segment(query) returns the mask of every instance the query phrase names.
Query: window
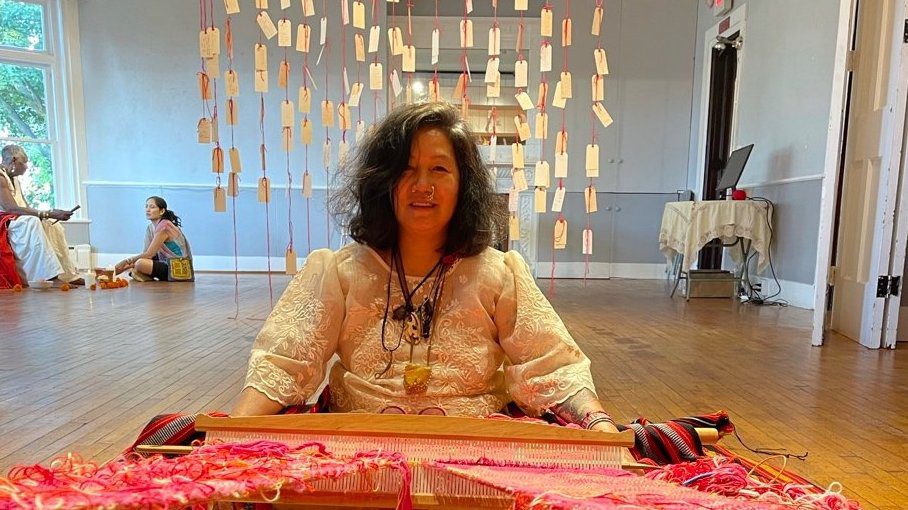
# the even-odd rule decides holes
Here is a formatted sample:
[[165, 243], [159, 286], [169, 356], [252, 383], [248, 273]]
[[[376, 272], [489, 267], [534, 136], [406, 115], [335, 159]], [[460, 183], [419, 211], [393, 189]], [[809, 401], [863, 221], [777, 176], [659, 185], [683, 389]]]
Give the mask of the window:
[[[71, 176], [59, 175], [57, 162], [62, 159], [61, 154], [69, 152], [61, 149], [61, 128], [54, 120], [66, 118], [60, 114], [62, 107], [62, 67], [59, 56], [59, 35], [53, 20], [58, 19], [55, 0], [0, 0], [0, 147], [11, 143], [21, 145], [29, 156], [30, 168], [20, 179], [25, 197], [31, 207], [48, 208], [57, 206], [60, 183], [68, 183], [65, 187], [71, 190]], [[73, 197], [67, 197], [68, 204]]]

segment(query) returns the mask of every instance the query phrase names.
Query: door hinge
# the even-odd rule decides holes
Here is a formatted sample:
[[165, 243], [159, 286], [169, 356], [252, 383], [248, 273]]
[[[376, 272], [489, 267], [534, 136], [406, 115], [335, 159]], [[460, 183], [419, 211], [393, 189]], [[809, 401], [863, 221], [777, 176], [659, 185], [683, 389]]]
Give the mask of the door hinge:
[[903, 41], [904, 43], [908, 43], [908, 19], [905, 19], [903, 34]]
[[849, 50], [846, 54], [846, 71], [851, 72], [855, 70], [856, 65], [856, 61], [857, 55], [855, 50]]
[[881, 298], [885, 298], [891, 296], [899, 296], [900, 290], [901, 276], [882, 275], [878, 277], [876, 297]]
[[827, 279], [827, 286], [831, 287], [835, 286], [835, 284], [838, 274], [838, 266], [830, 266], [829, 269]]

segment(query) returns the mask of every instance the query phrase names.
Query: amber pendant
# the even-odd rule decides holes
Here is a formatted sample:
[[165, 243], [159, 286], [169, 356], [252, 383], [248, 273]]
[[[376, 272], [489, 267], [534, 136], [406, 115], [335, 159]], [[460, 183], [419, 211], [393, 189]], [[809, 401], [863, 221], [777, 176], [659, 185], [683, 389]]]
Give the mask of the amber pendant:
[[421, 394], [426, 392], [431, 375], [431, 368], [427, 365], [419, 365], [410, 363], [405, 367], [404, 374], [404, 386], [407, 394]]

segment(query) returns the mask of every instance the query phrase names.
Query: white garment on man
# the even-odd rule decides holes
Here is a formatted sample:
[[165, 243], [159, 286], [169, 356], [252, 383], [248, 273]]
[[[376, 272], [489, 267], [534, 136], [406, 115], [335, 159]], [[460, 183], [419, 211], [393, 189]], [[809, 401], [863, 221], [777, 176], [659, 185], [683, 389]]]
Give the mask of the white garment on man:
[[[8, 230], [8, 239], [16, 260], [16, 269], [30, 281], [47, 280], [57, 277], [64, 282], [71, 282], [79, 277], [69, 255], [68, 245], [62, 225], [51, 220], [41, 220], [34, 216], [23, 215], [10, 222]], [[0, 171], [0, 177], [6, 180], [17, 204], [22, 207], [27, 207], [17, 178], [10, 178], [4, 171]]]

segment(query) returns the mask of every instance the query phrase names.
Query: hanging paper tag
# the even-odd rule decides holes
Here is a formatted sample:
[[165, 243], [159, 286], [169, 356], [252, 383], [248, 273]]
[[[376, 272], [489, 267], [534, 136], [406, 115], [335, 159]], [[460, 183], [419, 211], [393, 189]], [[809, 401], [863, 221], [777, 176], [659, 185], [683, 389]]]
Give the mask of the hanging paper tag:
[[379, 42], [380, 38], [380, 27], [377, 25], [371, 27], [369, 36], [368, 53], [374, 53], [378, 51]]
[[350, 93], [348, 102], [350, 106], [354, 107], [358, 107], [363, 86], [363, 83], [357, 82], [352, 85]]
[[227, 125], [237, 125], [238, 121], [238, 117], [237, 106], [233, 98], [228, 98], [226, 105], [227, 107]]
[[568, 167], [568, 152], [562, 152], [555, 155], [555, 163], [554, 178], [563, 178], [567, 177]]
[[238, 0], [225, 0], [225, 8], [227, 14], [236, 14], [240, 12]]
[[411, 45], [404, 45], [402, 55], [402, 72], [415, 72], [416, 62], [416, 50], [415, 46]]
[[592, 25], [591, 32], [593, 36], [599, 36], [600, 34], [604, 11], [602, 7], [595, 7], [594, 9]]
[[341, 140], [338, 147], [338, 165], [344, 165], [349, 152], [349, 145], [345, 140]]
[[291, 4], [291, 0], [281, 0], [281, 10], [290, 8]]
[[523, 110], [526, 111], [530, 110], [534, 108], [534, 104], [529, 96], [526, 92], [521, 91], [515, 95], [518, 103]]
[[551, 104], [555, 107], [564, 109], [566, 105], [566, 99], [562, 93], [562, 83], [560, 80], [556, 85], [553, 99]]
[[548, 115], [544, 113], [538, 113], [535, 118], [535, 138], [542, 140], [547, 139]]
[[301, 52], [308, 53], [310, 48], [311, 27], [307, 24], [299, 24], [297, 31], [297, 37], [296, 50]]
[[303, 12], [305, 17], [312, 17], [315, 13], [314, 0], [303, 0]]
[[582, 236], [582, 255], [593, 255], [593, 231], [590, 229], [584, 229]]
[[[465, 0], [465, 6], [467, 13], [468, 14], [472, 13], [473, 9], [473, 5], [472, 0]], [[492, 0], [494, 4], [498, 0]]]
[[211, 54], [206, 58], [212, 58], [217, 56], [221, 54], [220, 43], [220, 33], [219, 28], [215, 27], [211, 27], [205, 30], [208, 35], [210, 43], [209, 45]]
[[515, 215], [511, 215], [509, 221], [509, 241], [518, 241], [520, 238], [519, 217]]
[[544, 41], [541, 46], [540, 51], [540, 72], [547, 72], [551, 71], [552, 67], [552, 45], [547, 42], [549, 41]]
[[[342, 102], [338, 108], [338, 121], [339, 129], [344, 131], [349, 130], [352, 126], [352, 116], [350, 108], [347, 104]], [[343, 141], [341, 145], [346, 145]]]
[[225, 73], [226, 93], [228, 97], [237, 97], [239, 94], [239, 83], [238, 76], [235, 70], [230, 69]]
[[440, 33], [439, 29], [435, 28], [432, 32], [431, 39], [431, 64], [434, 65], [438, 63], [439, 51], [440, 53], [439, 44]]
[[205, 144], [211, 143], [211, 121], [207, 118], [202, 118], [198, 121], [197, 128], [197, 135], [198, 143]]
[[292, 248], [288, 248], [285, 255], [285, 273], [288, 275], [295, 275], [297, 272], [297, 256], [295, 252]]
[[261, 177], [258, 182], [257, 197], [258, 202], [263, 203], [269, 203], [271, 195], [270, 184], [270, 180], [266, 177]]
[[522, 144], [518, 143], [513, 143], [511, 147], [512, 147], [512, 168], [525, 168], [524, 157], [524, 149]]
[[548, 188], [550, 184], [549, 172], [550, 173], [549, 165], [547, 161], [537, 161], [535, 166], [534, 175], [534, 187]]
[[267, 48], [264, 44], [256, 43], [254, 51], [254, 70], [267, 70]]
[[229, 149], [229, 157], [231, 169], [231, 173], [240, 173], [242, 170], [240, 155], [238, 150], [235, 146]]
[[458, 80], [452, 93], [452, 101], [456, 102], [461, 100], [464, 95], [466, 84], [466, 74], [462, 72], [459, 76]]
[[584, 191], [585, 205], [585, 209], [587, 213], [594, 213], [598, 211], [597, 203], [597, 199], [596, 188], [592, 186], [587, 186]]
[[402, 87], [399, 76], [396, 69], [393, 69], [391, 73], [391, 85], [392, 91], [395, 97], [399, 96], [402, 90]]
[[429, 96], [430, 100], [436, 102], [441, 101], [440, 88], [439, 84], [437, 79], [433, 79], [433, 80], [429, 82]]
[[468, 96], [463, 96], [460, 109], [461, 118], [466, 119], [469, 117], [469, 108], [470, 102]]
[[300, 113], [311, 113], [311, 93], [309, 89], [305, 87], [300, 87], [298, 91], [298, 101], [299, 109]]
[[570, 71], [563, 71], [560, 76], [561, 95], [566, 99], [572, 98], [572, 77]]
[[239, 194], [239, 178], [238, 174], [234, 173], [230, 173], [228, 177], [228, 182], [227, 195], [231, 197], [237, 197]]
[[280, 19], [277, 24], [278, 34], [278, 47], [290, 47], [292, 44], [292, 22], [287, 19]]
[[567, 226], [567, 222], [563, 217], [556, 220], [554, 228], [554, 249], [559, 250], [565, 249], [567, 245], [567, 234], [568, 230]]
[[312, 198], [312, 183], [311, 174], [305, 171], [303, 178], [303, 196], [306, 198]]
[[213, 55], [211, 45], [211, 40], [207, 30], [201, 30], [199, 33], [199, 43], [200, 57], [204, 59], [210, 58]]
[[289, 82], [290, 68], [290, 63], [286, 60], [282, 60], [279, 66], [279, 88], [287, 88]]
[[370, 90], [382, 90], [383, 86], [383, 77], [382, 64], [379, 62], [373, 62], [370, 66]]
[[563, 186], [559, 186], [555, 191], [553, 199], [552, 209], [551, 207], [552, 212], [561, 212], [562, 210], [564, 200], [566, 191]]
[[544, 82], [540, 82], [538, 89], [536, 105], [541, 107], [546, 104], [547, 104], [546, 100], [548, 89], [548, 84]]
[[540, 33], [542, 37], [552, 37], [553, 29], [553, 13], [551, 7], [543, 7], [541, 12], [540, 19]]
[[526, 11], [528, 8], [528, 1], [526, 0], [515, 0], [515, 4], [514, 9], [516, 11]]
[[302, 120], [301, 127], [301, 143], [305, 145], [311, 144], [312, 140], [312, 127], [311, 123], [308, 118]]
[[256, 0], [255, 4], [257, 9], [268, 9], [268, 0]]
[[295, 124], [294, 113], [294, 106], [293, 102], [288, 100], [281, 101], [281, 106], [280, 110], [281, 114], [281, 127], [290, 127]]
[[526, 178], [525, 169], [514, 169], [512, 175], [512, 179], [514, 188], [519, 192], [524, 191], [528, 189], [528, 184]]
[[572, 23], [571, 18], [565, 18], [562, 22], [562, 46], [567, 47], [571, 46], [572, 42]]
[[500, 27], [493, 27], [489, 29], [488, 44], [488, 56], [497, 56], [501, 54], [500, 48], [501, 38]]
[[[494, 74], [494, 81], [491, 83], [487, 83], [486, 96], [489, 98], [496, 98], [500, 97], [500, 89], [501, 77], [500, 72], [496, 71]], [[485, 77], [488, 78], [488, 75]]]
[[363, 140], [366, 132], [366, 123], [360, 119], [356, 124], [355, 133], [355, 142], [358, 143]]
[[594, 74], [591, 79], [592, 101], [604, 101], [605, 90], [604, 83], [605, 82], [604, 77], [597, 74]]
[[353, 4], [353, 26], [358, 29], [365, 29], [365, 3], [359, 0], [355, 0]]
[[219, 59], [219, 55], [215, 54], [211, 58], [205, 59], [205, 69], [211, 78], [215, 79], [220, 77]]
[[403, 45], [402, 32], [399, 27], [393, 27], [388, 29], [389, 46], [390, 50], [392, 56], [397, 56], [402, 54], [403, 50]]
[[519, 56], [522, 52], [524, 33], [524, 24], [520, 23], [517, 28], [518, 28], [516, 40], [515, 50]]
[[277, 34], [277, 29], [271, 18], [265, 10], [260, 11], [257, 17], [257, 22], [265, 37], [270, 40]]
[[489, 159], [490, 163], [495, 163], [497, 158], [497, 137], [494, 133], [490, 138], [489, 153]]
[[607, 127], [612, 124], [613, 120], [609, 113], [607, 111], [602, 105], [601, 103], [597, 102], [592, 105], [593, 111], [604, 127]]
[[334, 127], [334, 106], [332, 101], [328, 100], [321, 101], [322, 121], [322, 125], [325, 127]]
[[343, 69], [342, 73], [343, 79], [343, 95], [348, 95], [350, 91], [349, 83], [346, 66], [344, 66]]
[[460, 48], [469, 48], [473, 47], [473, 25], [472, 20], [460, 20]]
[[209, 76], [204, 72], [197, 72], [198, 86], [200, 94], [202, 100], [211, 100], [212, 96]]
[[508, 202], [508, 208], [509, 212], [517, 212], [519, 207], [519, 194], [517, 190], [513, 188], [509, 189]]
[[515, 125], [517, 129], [519, 139], [522, 141], [528, 140], [531, 136], [530, 128], [528, 123], [524, 122], [519, 116], [515, 116], [514, 119]]
[[601, 48], [594, 49], [594, 59], [598, 75], [605, 75], [609, 74], [609, 70], [607, 60], [607, 56], [605, 50]]
[[226, 212], [226, 190], [220, 186], [214, 188], [214, 212]]
[[534, 191], [534, 213], [545, 213], [547, 204], [546, 201], [547, 199], [545, 190], [541, 188], [536, 188]]
[[555, 146], [555, 152], [558, 153], [567, 152], [568, 133], [563, 130], [559, 130], [557, 134]]
[[523, 88], [527, 87], [528, 81], [528, 65], [526, 60], [516, 60], [514, 68], [514, 84], [515, 88]]
[[342, 25], [346, 26], [350, 24], [349, 11], [349, 0], [341, 0], [341, 15]]
[[219, 144], [219, 133], [218, 126], [219, 128], [218, 118], [218, 114], [215, 112], [211, 120], [212, 127], [211, 134], [211, 139], [212, 143]]
[[224, 157], [223, 150], [219, 147], [215, 147], [212, 151], [212, 173], [223, 173], [224, 169]]
[[330, 167], [332, 162], [331, 155], [332, 147], [330, 139], [326, 140], [323, 146], [323, 165], [326, 169]]
[[354, 34], [355, 52], [355, 58], [357, 62], [365, 62], [366, 57], [365, 44], [363, 35], [359, 33]]
[[586, 148], [586, 159], [585, 163], [586, 175], [588, 177], [599, 177], [599, 148], [598, 144], [588, 144]]
[[497, 75], [499, 71], [499, 59], [496, 57], [492, 57], [488, 59], [484, 79], [485, 83], [495, 83]]

